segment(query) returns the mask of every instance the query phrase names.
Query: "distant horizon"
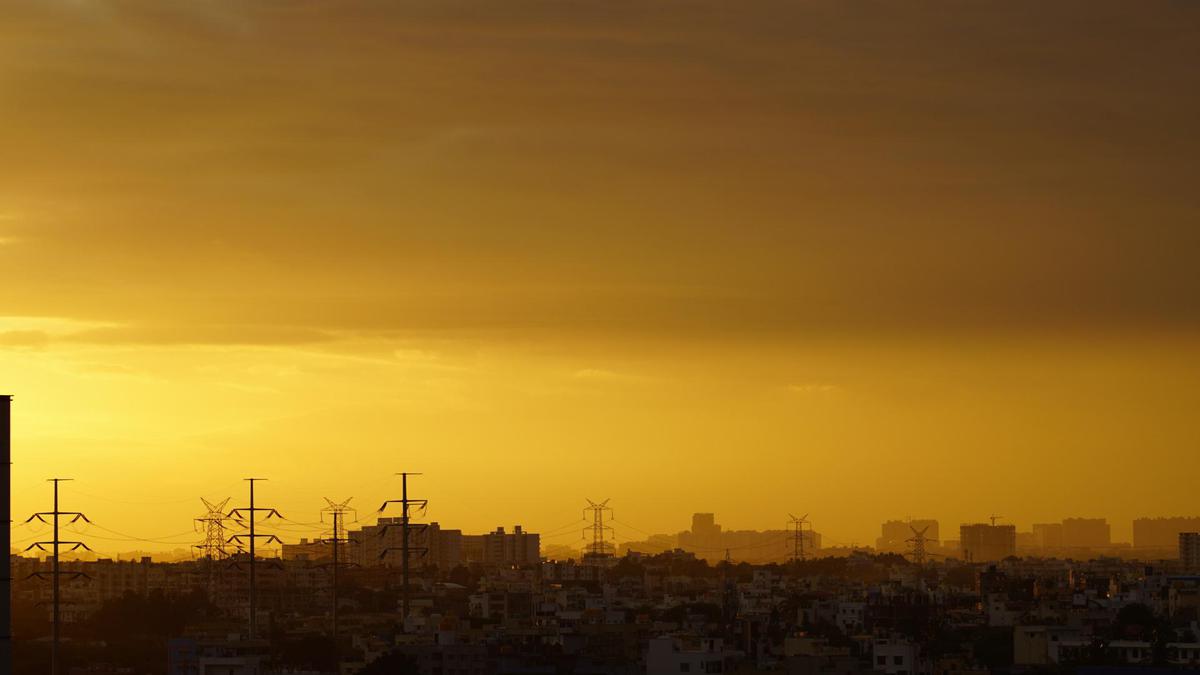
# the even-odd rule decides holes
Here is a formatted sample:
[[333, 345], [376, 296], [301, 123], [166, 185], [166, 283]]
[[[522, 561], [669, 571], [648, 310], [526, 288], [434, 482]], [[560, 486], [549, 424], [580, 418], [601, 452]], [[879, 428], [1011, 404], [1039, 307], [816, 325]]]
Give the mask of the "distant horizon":
[[[182, 528], [172, 536], [156, 537], [135, 527], [136, 522], [121, 522], [122, 529], [101, 520], [94, 528], [82, 523], [64, 527], [64, 531], [77, 534], [87, 541], [89, 531], [96, 540], [89, 542], [101, 557], [140, 552], [171, 553], [191, 548], [200, 538], [198, 532], [189, 543]], [[459, 529], [465, 533], [482, 534], [502, 526], [507, 532], [519, 524], [528, 532], [542, 535], [542, 547], [559, 545], [580, 548], [587, 544], [582, 532], [591, 524], [586, 518], [542, 530], [534, 521], [522, 520], [472, 527], [450, 520], [430, 517], [414, 517], [414, 522], [437, 522], [444, 528]], [[682, 527], [657, 531], [626, 524], [624, 517], [613, 521], [616, 535], [611, 539], [618, 546], [645, 541], [651, 536], [673, 536], [690, 531], [692, 515], [712, 513], [723, 531], [789, 532], [791, 528], [786, 520], [774, 526], [766, 525], [726, 524], [718, 511], [690, 511], [680, 517]], [[819, 527], [820, 521], [810, 521], [811, 528], [823, 537], [822, 549], [861, 547], [874, 549], [883, 523], [913, 520], [935, 520], [942, 529], [938, 542], [957, 540], [959, 526], [989, 523], [988, 516], [974, 521], [953, 522], [927, 515], [918, 517], [885, 518], [874, 525], [874, 533], [868, 538], [855, 540], [837, 532], [828, 532]], [[1113, 530], [1109, 546], [1133, 546], [1133, 521], [1145, 519], [1200, 518], [1199, 513], [1193, 515], [1170, 514], [1135, 516], [1121, 522], [1104, 516], [1068, 516], [1017, 523], [999, 516], [995, 525], [1013, 525], [1018, 533], [1030, 533], [1034, 524], [1057, 523], [1073, 518], [1105, 520]], [[302, 538], [315, 539], [321, 526], [317, 518], [320, 506], [314, 502], [312, 513], [299, 512], [303, 521], [285, 513], [287, 520], [276, 527], [277, 521], [259, 521], [260, 531], [276, 533], [288, 544], [295, 544]], [[142, 508], [163, 507], [164, 502], [106, 499], [81, 492], [72, 494], [75, 481], [62, 484], [62, 506], [84, 511], [92, 518], [99, 505], [119, 503], [123, 506]], [[20, 512], [14, 511], [13, 542], [30, 541], [37, 523], [23, 524]], [[379, 513], [367, 508], [346, 524], [347, 529], [353, 530], [394, 514]], [[109, 543], [145, 539], [136, 547], [117, 552]], [[260, 504], [278, 504], [280, 500], [265, 496], [260, 487]], [[437, 501], [431, 498], [430, 511], [439, 511]], [[302, 531], [296, 529], [300, 521], [310, 529]], [[1128, 528], [1127, 539], [1116, 533]], [[193, 509], [195, 518], [203, 515], [200, 509]], [[578, 537], [578, 543], [570, 544], [570, 536]], [[167, 500], [175, 505], [188, 500]], [[373, 504], [386, 498], [382, 497], [366, 502]], [[364, 501], [353, 498], [352, 506]], [[174, 542], [160, 541], [170, 538], [179, 538]], [[42, 525], [36, 530], [45, 531], [48, 526]], [[14, 543], [14, 551], [24, 548]], [[240, 503], [234, 497], [229, 504]]]

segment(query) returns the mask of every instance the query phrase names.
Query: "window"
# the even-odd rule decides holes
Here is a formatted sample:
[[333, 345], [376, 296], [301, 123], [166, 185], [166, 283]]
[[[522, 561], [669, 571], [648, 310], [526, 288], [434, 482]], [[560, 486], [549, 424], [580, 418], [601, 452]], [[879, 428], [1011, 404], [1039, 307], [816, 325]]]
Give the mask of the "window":
[[895, 656], [894, 655], [893, 660], [894, 665], [903, 665], [904, 661], [904, 660], [903, 656]]
[[685, 662], [681, 663], [680, 664], [680, 672], [690, 672], [690, 664]]
[[877, 665], [883, 666], [886, 665], [886, 656], [878, 656], [877, 659]]

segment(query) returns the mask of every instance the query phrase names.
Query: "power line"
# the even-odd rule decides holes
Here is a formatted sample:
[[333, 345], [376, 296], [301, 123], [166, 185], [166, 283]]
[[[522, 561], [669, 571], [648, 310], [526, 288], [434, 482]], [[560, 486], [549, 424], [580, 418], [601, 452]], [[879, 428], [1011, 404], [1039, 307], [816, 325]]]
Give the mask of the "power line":
[[657, 536], [657, 534], [655, 533], [648, 532], [630, 524], [623, 521], [617, 521], [614, 517], [610, 516], [610, 521], [631, 529], [634, 530], [643, 535], [649, 537]]
[[[73, 488], [68, 491], [73, 495], [119, 504], [147, 506], [154, 506], [172, 504], [179, 504], [191, 502], [194, 497], [190, 497], [179, 499], [175, 498], [159, 500], [131, 500], [121, 499], [83, 492]], [[226, 485], [213, 490], [205, 491], [206, 494], [217, 494], [230, 489], [236, 484]]]
[[[123, 538], [117, 540], [134, 541], [141, 541], [155, 543], [163, 543], [170, 544], [187, 542], [182, 542], [162, 541], [169, 538], [182, 537], [194, 533], [194, 530], [153, 537], [139, 537], [114, 530], [92, 521], [88, 521], [88, 525]], [[90, 533], [87, 535], [99, 538], [107, 538]]]
[[544, 530], [543, 537], [547, 534], [556, 533], [562, 530], [569, 530], [573, 532], [577, 528], [580, 523], [586, 522], [586, 519], [582, 518], [571, 522], [548, 530]]

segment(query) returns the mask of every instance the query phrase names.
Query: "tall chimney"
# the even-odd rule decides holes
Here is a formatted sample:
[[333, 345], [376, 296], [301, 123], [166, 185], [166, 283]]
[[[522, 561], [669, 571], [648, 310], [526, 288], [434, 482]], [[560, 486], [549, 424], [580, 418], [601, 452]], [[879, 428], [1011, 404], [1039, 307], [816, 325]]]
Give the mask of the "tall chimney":
[[12, 582], [11, 549], [11, 395], [0, 395], [0, 450], [3, 454], [0, 460], [2, 466], [4, 490], [2, 519], [6, 525], [1, 536], [3, 544], [3, 568], [0, 572], [0, 584], [2, 584], [0, 603], [0, 666], [0, 672], [13, 673], [12, 650], [11, 615]]

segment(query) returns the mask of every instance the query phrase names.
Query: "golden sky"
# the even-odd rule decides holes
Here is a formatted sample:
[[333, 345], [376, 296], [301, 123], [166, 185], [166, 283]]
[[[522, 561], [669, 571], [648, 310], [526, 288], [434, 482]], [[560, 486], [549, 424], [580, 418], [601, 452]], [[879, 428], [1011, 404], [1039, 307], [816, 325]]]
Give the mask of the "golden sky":
[[[882, 519], [938, 517], [944, 533], [997, 512], [1020, 526], [1070, 516], [1107, 515], [1125, 540], [1132, 516], [1200, 513], [1194, 480], [1200, 469], [1200, 123], [1200, 5], [1189, 2], [641, 2], [8, 0], [0, 17], [0, 388], [15, 395], [14, 517], [48, 507], [46, 476], [73, 476], [65, 504], [116, 530], [152, 538], [187, 531], [203, 496], [243, 500], [242, 476], [268, 476], [261, 496], [294, 520], [315, 521], [322, 497], [355, 497], [364, 517], [399, 490], [390, 472], [416, 470], [433, 520], [474, 531], [518, 523], [547, 531], [578, 518], [584, 497], [613, 498], [620, 539], [686, 528], [692, 511], [714, 511], [727, 527], [783, 528], [789, 512], [807, 512], [828, 541], [872, 543]], [[94, 541], [102, 551], [138, 544]]]

